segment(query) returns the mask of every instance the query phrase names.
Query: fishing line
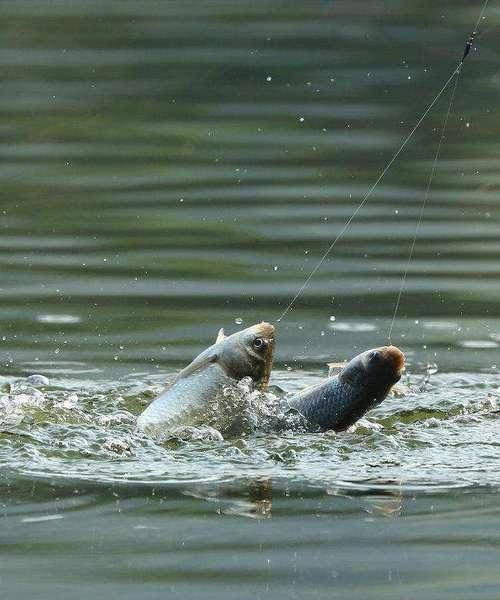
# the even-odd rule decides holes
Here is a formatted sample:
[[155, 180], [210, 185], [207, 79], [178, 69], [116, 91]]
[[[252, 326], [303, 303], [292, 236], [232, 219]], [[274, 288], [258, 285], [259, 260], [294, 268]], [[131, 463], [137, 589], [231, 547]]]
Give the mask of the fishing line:
[[402, 296], [405, 290], [408, 272], [413, 258], [417, 239], [419, 235], [426, 207], [428, 202], [433, 181], [437, 168], [437, 164], [445, 137], [450, 115], [452, 110], [458, 83], [464, 62], [468, 55], [478, 34], [478, 30], [479, 24], [483, 17], [488, 4], [489, 0], [485, 0], [478, 19], [472, 33], [468, 39], [465, 46], [462, 58], [457, 71], [449, 102], [447, 111], [444, 119], [440, 137], [437, 146], [432, 166], [424, 196], [420, 209], [406, 265], [402, 277], [394, 308], [393, 314], [388, 333], [388, 341], [391, 342], [391, 338], [395, 322], [400, 305]]
[[425, 119], [456, 76], [454, 90], [458, 80], [458, 75], [477, 35], [477, 30], [486, 10], [489, 0], [485, 0], [474, 29], [466, 44], [463, 56], [442, 87], [421, 115], [412, 129], [392, 157], [385, 166], [374, 183], [365, 194], [351, 215], [323, 254], [318, 262], [310, 272], [304, 282], [275, 322], [275, 324], [280, 323], [295, 304], [313, 277], [333, 250], [337, 243], [343, 236], [349, 228], [352, 222], [371, 196], [380, 182], [387, 173]]
[[375, 182], [365, 194], [338, 234], [327, 249], [323, 254], [318, 262], [311, 271], [298, 291], [289, 303], [276, 322], [280, 322], [293, 306], [320, 267], [331, 252], [337, 243], [348, 229], [354, 219], [370, 197], [380, 182], [396, 160], [439, 99], [453, 79], [461, 66], [460, 62], [450, 76], [443, 86], [422, 114], [413, 128], [395, 153], [381, 172]]
[[422, 203], [420, 209], [405, 269], [402, 276], [400, 287], [398, 293], [388, 334], [388, 340], [391, 341], [391, 337], [395, 321], [400, 305], [402, 295], [405, 289], [407, 276], [413, 257], [417, 239], [419, 234], [426, 206], [428, 201], [433, 180], [436, 172], [437, 164], [445, 135], [449, 118], [452, 108], [459, 78], [461, 72], [462, 62], [456, 74], [455, 81], [450, 98], [447, 112], [444, 120], [431, 171]]

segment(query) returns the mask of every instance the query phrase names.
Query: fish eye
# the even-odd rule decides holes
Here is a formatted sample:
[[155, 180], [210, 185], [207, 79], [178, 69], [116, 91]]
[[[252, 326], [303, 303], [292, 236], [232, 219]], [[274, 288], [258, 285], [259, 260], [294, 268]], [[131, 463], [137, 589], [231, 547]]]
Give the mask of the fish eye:
[[253, 348], [258, 351], [262, 351], [265, 348], [266, 344], [263, 338], [257, 338], [253, 340]]

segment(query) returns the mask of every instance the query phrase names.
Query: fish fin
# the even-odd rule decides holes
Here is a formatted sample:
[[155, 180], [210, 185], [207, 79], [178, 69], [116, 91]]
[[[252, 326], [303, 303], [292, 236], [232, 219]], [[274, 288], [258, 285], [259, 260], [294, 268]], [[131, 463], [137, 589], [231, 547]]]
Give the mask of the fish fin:
[[217, 353], [213, 352], [215, 353], [207, 354], [203, 353], [197, 357], [188, 365], [178, 373], [172, 381], [171, 384], [172, 385], [180, 379], [186, 378], [198, 371], [217, 361], [218, 357]]
[[343, 368], [347, 363], [347, 361], [342, 361], [344, 362], [335, 362], [327, 363], [328, 369], [328, 377], [331, 377], [338, 374]]
[[224, 333], [224, 330], [225, 329], [221, 328], [218, 333], [215, 343], [218, 343], [224, 340], [226, 337]]

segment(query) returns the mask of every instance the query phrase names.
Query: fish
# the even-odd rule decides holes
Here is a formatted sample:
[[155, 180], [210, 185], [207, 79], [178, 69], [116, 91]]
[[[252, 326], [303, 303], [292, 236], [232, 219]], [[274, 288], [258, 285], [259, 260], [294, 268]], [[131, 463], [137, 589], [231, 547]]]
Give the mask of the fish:
[[172, 432], [176, 427], [201, 425], [213, 427], [222, 433], [231, 431], [245, 407], [245, 391], [237, 385], [240, 380], [250, 377], [256, 390], [263, 391], [267, 388], [271, 371], [275, 344], [275, 330], [271, 324], [262, 322], [226, 337], [221, 328], [214, 344], [202, 352], [186, 367], [177, 374], [162, 393], [137, 418], [137, 429], [156, 434]]
[[405, 356], [401, 350], [394, 346], [384, 346], [365, 351], [358, 355], [343, 366], [338, 374], [327, 378], [318, 384], [305, 388], [288, 399], [289, 406], [305, 418], [307, 428], [317, 431], [343, 431], [352, 425], [369, 410], [379, 405], [387, 396], [391, 389], [401, 378], [405, 363]]

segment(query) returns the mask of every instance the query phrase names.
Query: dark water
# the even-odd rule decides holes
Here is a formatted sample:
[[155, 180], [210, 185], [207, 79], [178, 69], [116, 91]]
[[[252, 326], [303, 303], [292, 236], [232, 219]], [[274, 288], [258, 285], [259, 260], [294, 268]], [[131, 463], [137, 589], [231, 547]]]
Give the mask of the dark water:
[[[456, 64], [481, 6], [467, 2], [303, 2], [52, 1], [6, 0], [1, 4], [0, 74], [1, 330], [0, 433], [0, 580], [5, 598], [330, 598], [498, 599], [500, 447], [498, 426], [500, 317], [500, 230], [499, 7], [488, 7], [485, 29], [460, 78], [455, 105], [392, 338], [408, 355], [407, 396], [390, 398], [355, 429], [340, 435], [253, 435], [234, 440], [159, 445], [134, 432], [134, 417], [174, 371], [213, 340], [220, 326], [232, 331], [260, 320], [275, 320]], [[278, 330], [278, 355], [272, 383], [292, 391], [320, 379], [327, 360], [344, 360], [360, 350], [386, 342], [391, 315], [447, 103], [443, 98]], [[50, 381], [30, 386], [25, 377], [37, 372]]]

